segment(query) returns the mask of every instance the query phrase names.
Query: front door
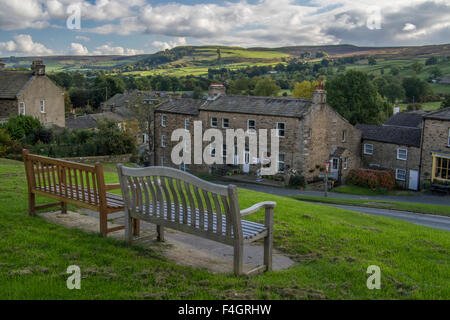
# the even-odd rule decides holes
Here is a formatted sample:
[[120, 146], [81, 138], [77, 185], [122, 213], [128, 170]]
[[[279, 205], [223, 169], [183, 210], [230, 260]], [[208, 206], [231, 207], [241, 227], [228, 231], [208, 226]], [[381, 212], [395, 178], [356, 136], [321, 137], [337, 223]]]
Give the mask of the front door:
[[337, 181], [339, 179], [339, 175], [340, 159], [338, 158], [332, 158], [331, 160], [329, 177]]
[[409, 189], [417, 191], [418, 189], [419, 172], [415, 170], [410, 170], [409, 173]]
[[249, 150], [245, 150], [244, 158], [243, 171], [245, 173], [249, 173], [250, 171], [250, 163], [249, 159], [250, 153], [249, 155]]

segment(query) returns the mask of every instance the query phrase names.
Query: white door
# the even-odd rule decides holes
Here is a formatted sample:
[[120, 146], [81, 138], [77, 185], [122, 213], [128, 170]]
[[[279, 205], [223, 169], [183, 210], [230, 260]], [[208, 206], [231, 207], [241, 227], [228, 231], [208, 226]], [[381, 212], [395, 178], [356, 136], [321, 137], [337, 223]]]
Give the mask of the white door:
[[417, 191], [418, 189], [419, 172], [415, 170], [410, 170], [409, 173], [409, 189]]
[[246, 150], [244, 156], [243, 172], [245, 173], [249, 173], [250, 171], [250, 165], [249, 152], [250, 151]]

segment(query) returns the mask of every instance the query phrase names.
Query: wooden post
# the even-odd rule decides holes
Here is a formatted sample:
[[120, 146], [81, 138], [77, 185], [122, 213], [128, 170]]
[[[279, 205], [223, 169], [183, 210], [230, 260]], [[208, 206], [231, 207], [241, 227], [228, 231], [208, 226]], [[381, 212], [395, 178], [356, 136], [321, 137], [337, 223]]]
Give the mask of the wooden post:
[[431, 183], [433, 183], [435, 178], [436, 178], [436, 161], [437, 163], [435, 153], [432, 153], [432, 168], [431, 179]]
[[[102, 164], [98, 162], [95, 165], [96, 176], [97, 178], [97, 183], [99, 198], [99, 208], [100, 228], [100, 232], [104, 238], [108, 234], [107, 217], [107, 208], [106, 191], [104, 178]], [[94, 180], [92, 184], [95, 184]], [[94, 197], [95, 199], [95, 194]]]
[[157, 240], [161, 242], [164, 242], [165, 240], [164, 231], [164, 227], [161, 225], [157, 225]]
[[232, 219], [233, 228], [234, 236], [234, 274], [239, 275], [243, 274], [243, 251], [244, 247], [243, 242], [243, 236], [241, 220], [239, 204], [238, 200], [237, 187], [231, 184], [228, 188], [228, 194], [230, 201], [230, 211]]
[[267, 271], [271, 271], [272, 269], [272, 262], [273, 240], [273, 218], [274, 208], [272, 207], [266, 207], [265, 212], [265, 226], [266, 226], [268, 230], [268, 234], [264, 239], [264, 264], [266, 265]]
[[35, 213], [35, 194], [33, 193], [34, 185], [34, 174], [32, 164], [28, 158], [29, 152], [29, 150], [24, 149], [22, 153], [23, 157], [24, 165], [26, 173], [27, 183], [28, 193], [28, 197], [29, 215], [34, 217]]

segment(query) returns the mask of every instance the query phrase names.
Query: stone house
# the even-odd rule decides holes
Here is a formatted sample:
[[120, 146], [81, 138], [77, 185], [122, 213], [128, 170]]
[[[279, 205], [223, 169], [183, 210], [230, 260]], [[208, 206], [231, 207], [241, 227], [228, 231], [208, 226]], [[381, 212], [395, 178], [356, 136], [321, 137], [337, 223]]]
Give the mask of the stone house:
[[[293, 170], [304, 175], [308, 181], [315, 180], [322, 173], [325, 161], [332, 161], [331, 175], [337, 180], [344, 179], [349, 170], [360, 166], [360, 150], [361, 132], [344, 119], [326, 103], [326, 92], [322, 89], [314, 91], [313, 99], [301, 99], [270, 97], [261, 97], [234, 95], [227, 95], [214, 84], [207, 100], [177, 99], [162, 103], [155, 112], [155, 143], [156, 165], [176, 166], [170, 160], [171, 148], [179, 142], [172, 143], [170, 139], [172, 130], [185, 127], [193, 135], [193, 121], [201, 121], [203, 131], [212, 128], [220, 129], [224, 132], [228, 129], [242, 129], [250, 135], [254, 130], [265, 129], [277, 129], [279, 136], [279, 152], [278, 167], [280, 176], [284, 176]], [[219, 165], [205, 165], [193, 164], [181, 167], [196, 173], [209, 173], [216, 172], [224, 174], [228, 171], [234, 171], [246, 173], [254, 173], [262, 165], [255, 159], [251, 159], [247, 144], [243, 155], [237, 154], [236, 146], [234, 156], [236, 164], [240, 156], [242, 165], [229, 164]], [[203, 151], [210, 142], [204, 142], [202, 147]], [[216, 149], [211, 149], [211, 155], [216, 155]], [[256, 157], [261, 159], [263, 155]], [[218, 146], [217, 150], [223, 149]], [[223, 150], [227, 149], [225, 144]]]
[[430, 113], [424, 116], [422, 148], [421, 153], [421, 177], [422, 181], [431, 180], [432, 183], [443, 184], [450, 184], [450, 108], [445, 109]]
[[420, 158], [420, 150], [422, 129], [418, 127], [412, 127], [388, 125], [377, 126], [375, 125], [365, 125], [359, 124], [355, 126], [363, 132], [361, 148], [362, 167], [374, 169], [385, 169], [392, 170], [395, 175], [397, 186], [407, 189], [418, 190], [419, 186]]
[[12, 115], [30, 115], [40, 120], [43, 125], [48, 127], [52, 126], [65, 127], [64, 91], [45, 75], [45, 66], [42, 61], [33, 61], [31, 67], [31, 71], [12, 71], [4, 70], [4, 64], [0, 64], [0, 121], [5, 121]]

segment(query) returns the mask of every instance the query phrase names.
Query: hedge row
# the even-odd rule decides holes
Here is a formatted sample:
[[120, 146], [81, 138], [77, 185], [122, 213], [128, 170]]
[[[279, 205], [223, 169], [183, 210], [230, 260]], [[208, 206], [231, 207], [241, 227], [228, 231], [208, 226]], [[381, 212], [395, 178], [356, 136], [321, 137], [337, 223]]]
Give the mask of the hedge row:
[[381, 170], [359, 169], [354, 169], [349, 172], [345, 183], [365, 187], [372, 189], [382, 189], [393, 190], [396, 184], [394, 172], [387, 170]]

